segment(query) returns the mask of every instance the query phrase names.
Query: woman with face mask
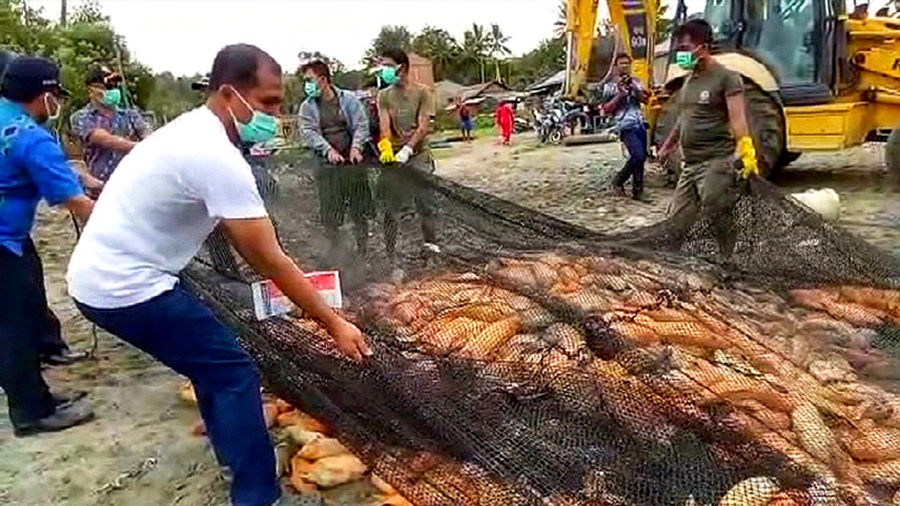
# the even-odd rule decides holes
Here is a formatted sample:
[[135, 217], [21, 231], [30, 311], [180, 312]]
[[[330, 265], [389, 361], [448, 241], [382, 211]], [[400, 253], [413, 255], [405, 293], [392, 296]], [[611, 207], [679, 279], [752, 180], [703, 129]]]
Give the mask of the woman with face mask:
[[710, 50], [713, 40], [713, 29], [705, 20], [695, 19], [686, 22], [675, 30], [673, 37], [677, 47], [676, 64], [689, 73], [675, 98], [679, 113], [678, 123], [660, 149], [660, 156], [665, 157], [679, 144], [683, 153], [685, 166], [681, 173], [669, 209], [670, 216], [684, 215], [680, 221], [687, 230], [695, 222], [689, 217], [701, 213], [713, 216], [722, 260], [727, 260], [733, 251], [736, 234], [733, 228], [732, 208], [737, 198], [737, 178], [748, 179], [759, 175], [755, 149], [746, 117], [743, 84], [740, 76], [715, 61]]
[[94, 414], [83, 401], [51, 394], [41, 374], [40, 357], [46, 336], [48, 311], [41, 261], [30, 236], [39, 201], [43, 199], [51, 205], [65, 207], [84, 223], [89, 217], [94, 204], [86, 196], [60, 145], [46, 126], [59, 115], [61, 102], [69, 93], [60, 86], [59, 67], [44, 58], [19, 57], [10, 63], [2, 80], [0, 104], [0, 281], [0, 387], [5, 391], [13, 430], [17, 436], [62, 430], [88, 421]]

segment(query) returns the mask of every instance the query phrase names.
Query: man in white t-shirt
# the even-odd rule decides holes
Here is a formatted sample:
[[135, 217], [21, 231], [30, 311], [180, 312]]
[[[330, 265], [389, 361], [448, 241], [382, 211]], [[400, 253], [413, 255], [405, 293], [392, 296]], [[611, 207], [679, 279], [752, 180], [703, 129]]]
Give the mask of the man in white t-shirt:
[[203, 303], [178, 284], [177, 275], [195, 255], [210, 232], [220, 224], [238, 251], [261, 275], [273, 280], [292, 301], [323, 323], [342, 352], [359, 361], [370, 352], [358, 328], [336, 315], [321, 299], [301, 271], [280, 248], [250, 169], [237, 146], [269, 140], [278, 132], [276, 116], [283, 102], [282, 69], [270, 55], [253, 46], [240, 44], [224, 47], [216, 56], [210, 77], [211, 94], [205, 105], [183, 115], [148, 137], [124, 158], [97, 201], [95, 217], [88, 223], [72, 256], [67, 275], [69, 291], [80, 311], [92, 322], [150, 354], [193, 382], [201, 413], [216, 454], [233, 475], [231, 494], [234, 506], [271, 506], [280, 496], [273, 451], [263, 417], [258, 373], [246, 352], [240, 348], [232, 331], [219, 321]]

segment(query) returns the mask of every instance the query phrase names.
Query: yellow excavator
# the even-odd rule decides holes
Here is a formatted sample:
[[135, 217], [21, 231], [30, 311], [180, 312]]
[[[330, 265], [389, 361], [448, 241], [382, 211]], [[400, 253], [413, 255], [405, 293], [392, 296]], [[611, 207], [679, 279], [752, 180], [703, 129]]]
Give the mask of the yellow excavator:
[[[889, 169], [900, 175], [900, 127], [900, 95], [900, 19], [893, 17], [868, 17], [861, 8], [848, 16], [845, 0], [676, 0], [673, 22], [675, 26], [692, 17], [702, 17], [712, 25], [716, 40], [715, 60], [744, 77], [748, 112], [763, 174], [769, 176], [805, 152], [841, 150], [870, 141], [886, 141], [885, 161]], [[647, 108], [653, 144], [660, 144], [674, 124], [676, 112], [669, 99], [682, 85], [687, 73], [675, 65], [670, 50], [664, 82], [653, 82], [653, 69], [658, 0], [607, 0], [610, 18], [622, 43], [621, 52], [627, 52], [634, 59], [634, 73], [654, 94]], [[567, 24], [569, 59], [565, 93], [573, 96], [585, 84], [586, 70], [592, 56], [598, 15], [598, 0], [567, 0]], [[702, 4], [702, 11], [689, 13], [688, 5]]]

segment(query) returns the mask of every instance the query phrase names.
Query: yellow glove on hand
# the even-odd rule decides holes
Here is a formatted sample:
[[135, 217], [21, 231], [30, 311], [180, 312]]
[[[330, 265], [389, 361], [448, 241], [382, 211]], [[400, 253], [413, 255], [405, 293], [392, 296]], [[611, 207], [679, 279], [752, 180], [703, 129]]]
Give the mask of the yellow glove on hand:
[[384, 138], [378, 142], [377, 147], [380, 154], [379, 159], [381, 163], [385, 164], [390, 163], [394, 163], [396, 160], [390, 139]]
[[748, 136], [744, 136], [738, 140], [737, 148], [738, 156], [743, 165], [740, 174], [743, 179], [748, 179], [753, 176], [759, 176], [759, 171], [756, 151], [754, 146], [752, 137]]

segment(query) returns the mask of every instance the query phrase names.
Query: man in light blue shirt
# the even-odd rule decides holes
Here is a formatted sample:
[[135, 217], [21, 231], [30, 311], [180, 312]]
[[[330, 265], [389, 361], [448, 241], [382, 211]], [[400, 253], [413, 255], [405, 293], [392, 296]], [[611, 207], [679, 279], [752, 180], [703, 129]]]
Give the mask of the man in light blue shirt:
[[84, 402], [54, 396], [41, 375], [40, 362], [41, 339], [45, 330], [47, 305], [41, 262], [30, 235], [34, 224], [38, 204], [43, 198], [52, 206], [62, 205], [85, 223], [94, 205], [86, 196], [58, 141], [43, 125], [57, 117], [61, 108], [60, 101], [69, 94], [59, 85], [59, 68], [47, 59], [21, 57], [11, 62], [5, 72], [0, 90], [0, 281], [0, 363], [0, 386], [6, 392], [10, 419], [16, 435], [21, 436], [39, 432], [62, 430], [89, 420], [94, 415]]
[[647, 152], [647, 135], [646, 120], [641, 109], [642, 104], [647, 102], [649, 94], [643, 87], [640, 81], [631, 75], [631, 57], [626, 54], [621, 54], [616, 57], [616, 77], [604, 86], [602, 95], [613, 98], [602, 106], [604, 113], [613, 115], [616, 122], [616, 127], [621, 141], [628, 150], [629, 158], [613, 180], [613, 186], [617, 193], [624, 195], [624, 184], [632, 178], [632, 199], [642, 199], [644, 170]]

